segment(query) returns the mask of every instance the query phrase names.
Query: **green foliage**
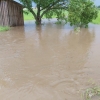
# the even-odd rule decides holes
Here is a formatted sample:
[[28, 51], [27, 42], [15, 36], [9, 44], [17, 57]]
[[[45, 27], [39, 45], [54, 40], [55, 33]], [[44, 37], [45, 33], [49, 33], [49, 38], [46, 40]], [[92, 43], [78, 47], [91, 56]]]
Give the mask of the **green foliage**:
[[0, 32], [7, 31], [10, 29], [10, 28], [6, 26], [7, 27], [0, 26]]
[[93, 19], [96, 19], [98, 12], [96, 7], [93, 2], [94, 1], [88, 0], [70, 0], [70, 2], [68, 8], [69, 13], [68, 16], [68, 21], [69, 21], [71, 26], [74, 25], [80, 27], [78, 26], [83, 26], [88, 27], [88, 23], [91, 22], [92, 22]]
[[27, 9], [23, 9], [24, 20], [34, 20], [34, 18], [32, 14], [33, 13], [30, 13]]
[[[25, 8], [23, 13], [24, 17], [24, 20], [34, 20], [34, 17], [33, 17], [32, 13], [31, 13], [26, 9]], [[57, 18], [57, 14], [54, 13], [54, 11], [52, 16], [48, 14], [51, 14], [52, 12], [51, 10], [50, 13], [46, 13], [43, 17], [44, 18], [50, 19], [53, 18]], [[62, 13], [66, 15], [65, 18], [66, 19], [62, 19], [64, 20], [67, 20], [66, 16], [68, 16], [68, 11], [63, 11]], [[36, 8], [34, 11], [37, 12]], [[59, 22], [60, 20], [61, 19], [58, 20]], [[61, 21], [62, 21], [62, 20], [61, 20]]]
[[23, 9], [23, 13], [27, 15], [30, 13], [27, 9]]
[[100, 10], [98, 8], [98, 14], [97, 18], [92, 21], [92, 23], [96, 24], [100, 24]]
[[[68, 6], [67, 8], [68, 0], [20, 0], [20, 1], [23, 5], [23, 6], [29, 10], [32, 14], [33, 15], [35, 20], [36, 20], [36, 23], [40, 24], [41, 22], [41, 20], [45, 14], [45, 17], [49, 19], [53, 17], [54, 16], [55, 16], [59, 19], [63, 19], [62, 20], [64, 19], [65, 21], [65, 14], [62, 12], [67, 11]], [[35, 9], [32, 8], [32, 5], [33, 1], [36, 5], [36, 12]]]
[[[42, 18], [46, 18], [50, 19], [53, 18], [57, 18], [57, 19], [60, 24], [62, 20], [65, 20], [65, 22], [69, 21], [71, 25], [75, 25], [79, 27], [82, 26], [83, 26], [87, 27], [89, 22], [92, 22], [93, 20], [93, 24], [94, 23], [98, 21], [95, 21], [96, 16], [97, 18], [98, 12], [96, 6], [95, 6], [93, 1], [89, 0], [20, 0], [23, 5], [29, 12], [24, 11], [24, 13], [25, 17], [23, 17], [27, 20], [29, 20], [29, 16], [32, 18], [30, 19], [35, 19], [37, 24], [41, 24], [41, 20]], [[36, 5], [36, 9], [33, 9], [32, 6], [33, 1]], [[67, 13], [68, 11], [69, 13], [69, 14]], [[27, 13], [28, 15], [28, 16], [26, 15]], [[68, 18], [67, 16], [68, 14]]]
[[52, 10], [46, 13], [45, 16], [47, 19], [56, 18], [57, 18], [58, 22], [60, 22], [60, 24], [63, 19], [66, 23], [67, 21], [67, 14], [68, 16], [67, 10], [60, 9], [58, 10]]

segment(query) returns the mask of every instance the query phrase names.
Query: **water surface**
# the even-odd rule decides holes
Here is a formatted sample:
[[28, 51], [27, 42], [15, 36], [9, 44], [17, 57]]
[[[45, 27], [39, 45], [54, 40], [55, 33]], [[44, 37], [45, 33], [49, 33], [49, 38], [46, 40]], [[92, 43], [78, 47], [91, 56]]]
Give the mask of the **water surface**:
[[9, 31], [0, 33], [0, 100], [83, 100], [81, 96], [81, 95], [85, 90], [86, 89], [92, 86], [94, 85], [92, 84], [100, 85], [100, 32], [99, 34], [100, 26], [96, 25], [90, 24], [88, 29], [81, 28], [80, 32], [74, 32], [73, 27], [70, 27], [69, 24], [65, 25], [58, 25], [54, 24], [54, 21], [51, 22], [46, 22], [44, 25], [36, 27], [36, 25], [32, 22], [25, 22], [25, 26], [15, 27], [11, 28]]

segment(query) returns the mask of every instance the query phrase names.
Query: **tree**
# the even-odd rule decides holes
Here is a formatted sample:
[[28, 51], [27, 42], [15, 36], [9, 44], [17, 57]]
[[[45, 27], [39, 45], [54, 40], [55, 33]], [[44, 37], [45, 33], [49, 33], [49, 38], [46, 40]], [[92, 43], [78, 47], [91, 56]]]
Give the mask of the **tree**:
[[[66, 16], [64, 11], [68, 10], [67, 9], [67, 6], [68, 0], [20, 0], [20, 1], [23, 5], [23, 6], [29, 10], [32, 14], [34, 17], [36, 21], [36, 24], [41, 24], [41, 20], [45, 14], [46, 18], [53, 18], [51, 17], [55, 16], [59, 19], [62, 18], [60, 19], [65, 19], [65, 15]], [[36, 5], [37, 10], [35, 11], [32, 7], [32, 5], [33, 1]]]
[[88, 27], [88, 23], [90, 22], [97, 17], [98, 12], [96, 6], [95, 6], [93, 1], [89, 0], [70, 0], [69, 7], [68, 5], [68, 10], [69, 14], [68, 15], [68, 19], [70, 23], [70, 25], [83, 26]]

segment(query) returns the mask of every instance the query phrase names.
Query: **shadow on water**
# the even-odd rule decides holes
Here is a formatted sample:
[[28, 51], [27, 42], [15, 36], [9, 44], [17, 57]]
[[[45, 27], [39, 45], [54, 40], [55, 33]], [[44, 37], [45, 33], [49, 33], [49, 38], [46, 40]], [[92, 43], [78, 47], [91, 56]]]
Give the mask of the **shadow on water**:
[[[0, 98], [3, 100], [18, 100], [19, 98], [22, 100], [76, 100], [81, 100], [80, 91], [90, 86], [91, 85], [87, 83], [91, 76], [91, 78], [97, 77], [95, 81], [100, 82], [99, 77], [99, 71], [100, 69], [98, 67], [98, 71], [93, 68], [95, 67], [91, 67], [91, 62], [93, 65], [93, 61], [95, 57], [96, 56], [92, 54], [95, 53], [95, 48], [99, 45], [99, 43], [97, 46], [97, 41], [100, 43], [99, 39], [97, 38], [98, 36], [98, 27], [94, 25], [90, 24], [90, 28], [86, 29], [82, 28], [79, 33], [75, 32], [74, 33], [73, 27], [70, 27], [69, 24], [65, 25], [57, 25], [46, 21], [44, 25], [35, 27], [37, 26], [34, 23], [30, 22], [26, 22], [24, 27], [19, 27], [13, 28], [12, 27], [10, 31], [2, 33], [0, 33]], [[100, 56], [98, 56], [96, 61], [100, 60]], [[98, 61], [98, 65], [100, 66], [100, 64]], [[94, 70], [94, 74], [92, 73], [93, 71]], [[97, 54], [99, 55], [99, 51]]]

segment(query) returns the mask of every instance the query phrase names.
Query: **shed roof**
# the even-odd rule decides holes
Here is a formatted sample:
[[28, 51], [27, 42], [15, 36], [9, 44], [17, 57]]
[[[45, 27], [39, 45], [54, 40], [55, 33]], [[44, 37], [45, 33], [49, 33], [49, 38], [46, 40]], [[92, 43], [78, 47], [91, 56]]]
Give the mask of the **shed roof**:
[[13, 0], [0, 0], [1, 1], [5, 1], [9, 2], [9, 1], [14, 3], [20, 6], [24, 6], [23, 5]]
[[10, 0], [13, 2], [21, 6], [23, 6], [23, 5], [17, 2], [18, 1]]

